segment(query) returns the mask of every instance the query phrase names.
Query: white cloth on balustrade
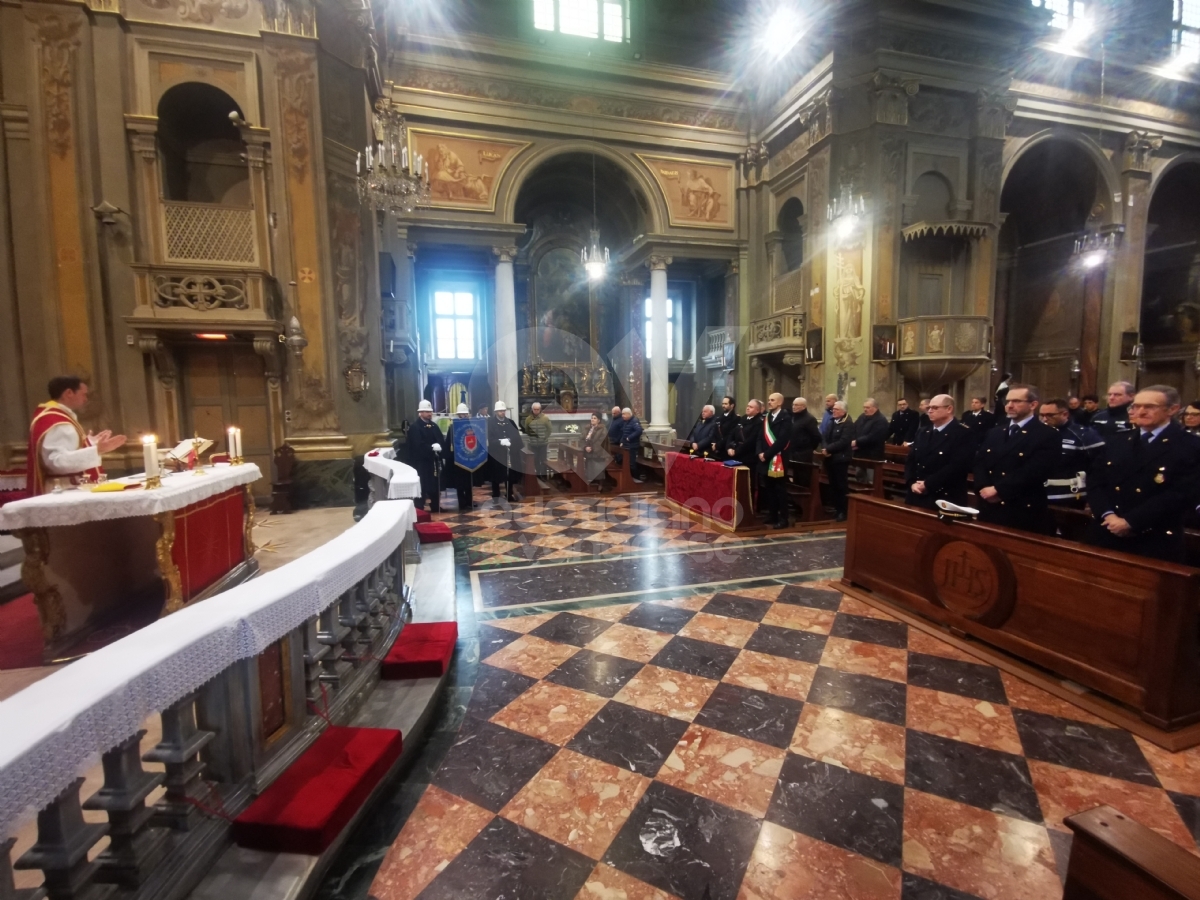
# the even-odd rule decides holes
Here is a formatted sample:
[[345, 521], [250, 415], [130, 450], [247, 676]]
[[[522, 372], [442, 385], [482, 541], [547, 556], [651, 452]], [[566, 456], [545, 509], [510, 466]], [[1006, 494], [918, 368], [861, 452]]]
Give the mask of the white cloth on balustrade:
[[0, 704], [0, 833], [11, 835], [97, 760], [98, 756], [135, 733], [148, 716], [159, 712], [205, 684], [238, 660], [253, 657], [326, 608], [394, 552], [417, 519], [412, 501], [376, 504], [358, 524], [316, 550], [284, 566], [195, 605], [187, 607], [61, 669]]
[[206, 468], [203, 475], [198, 476], [191, 472], [163, 474], [161, 488], [154, 490], [137, 489], [118, 492], [92, 492], [88, 490], [67, 490], [57, 494], [51, 493], [6, 504], [0, 511], [0, 531], [28, 527], [58, 527], [88, 522], [149, 515], [180, 509], [236, 487], [258, 481], [263, 476], [256, 465], [249, 463], [240, 466], [220, 465]]
[[52, 475], [70, 475], [101, 466], [102, 462], [100, 451], [96, 446], [86, 443], [81, 448], [78, 433], [70, 424], [61, 423], [48, 428], [41, 441], [41, 458], [47, 472]]
[[388, 484], [387, 499], [416, 499], [422, 496], [419, 474], [413, 467], [396, 460], [394, 449], [382, 449], [375, 455], [368, 454], [364, 458], [364, 467], [368, 472], [385, 480]]

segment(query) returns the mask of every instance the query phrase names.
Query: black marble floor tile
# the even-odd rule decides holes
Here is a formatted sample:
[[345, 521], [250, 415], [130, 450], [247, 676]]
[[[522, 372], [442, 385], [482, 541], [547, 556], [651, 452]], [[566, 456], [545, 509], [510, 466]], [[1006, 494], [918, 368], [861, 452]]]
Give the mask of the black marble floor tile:
[[907, 674], [908, 682], [913, 685], [995, 703], [1007, 704], [1007, 698], [999, 672], [995, 667], [918, 653], [909, 653]]
[[496, 813], [558, 752], [556, 746], [468, 715], [464, 721], [455, 741], [443, 760], [432, 782], [443, 789]]
[[640, 534], [648, 530], [651, 526], [628, 524], [616, 524], [609, 530], [616, 533], [629, 535]]
[[643, 668], [642, 663], [584, 649], [580, 651], [547, 675], [545, 680], [608, 698], [612, 697]]
[[906, 786], [975, 807], [1037, 823], [1042, 823], [1042, 813], [1026, 762], [1022, 757], [909, 729], [906, 736]]
[[595, 865], [588, 857], [497, 816], [418, 896], [423, 900], [466, 900], [470, 898], [510, 898], [522, 900], [573, 900]]
[[907, 649], [907, 627], [904, 623], [842, 613], [837, 615], [831, 632], [831, 636], [858, 641], [878, 644], [898, 649]]
[[975, 895], [956, 890], [909, 873], [904, 873], [902, 879], [901, 900], [982, 900]]
[[685, 721], [661, 715], [611, 700], [567, 745], [569, 749], [650, 778], [654, 777], [688, 727]]
[[788, 747], [803, 707], [800, 701], [754, 690], [727, 683], [719, 683], [695, 719], [695, 723], [783, 749]]
[[466, 715], [484, 719], [489, 719], [535, 684], [537, 680], [524, 675], [482, 663], [478, 668], [478, 673], [466, 711]]
[[682, 637], [677, 635], [661, 649], [651, 661], [653, 665], [719, 681], [740, 653], [737, 649], [698, 640]]
[[1181, 818], [1196, 843], [1200, 846], [1200, 798], [1176, 792], [1167, 791]]
[[1069, 867], [1070, 853], [1074, 835], [1051, 828], [1047, 828], [1046, 830], [1054, 856], [1056, 872], [1061, 884], [1065, 885], [1066, 878]]
[[484, 607], [496, 607], [520, 604], [532, 597], [545, 602], [609, 593], [657, 590], [724, 580], [732, 568], [755, 572], [765, 576], [833, 568], [841, 565], [844, 552], [844, 536], [834, 535], [827, 538], [797, 542], [748, 544], [718, 554], [709, 552], [707, 546], [696, 551], [591, 561], [566, 561], [562, 564], [514, 569], [490, 569], [478, 575]]
[[766, 818], [771, 822], [892, 866], [900, 866], [902, 859], [904, 790], [901, 786], [816, 760], [790, 753], [786, 757]]
[[685, 900], [734, 900], [758, 836], [760, 822], [752, 816], [659, 782], [653, 782], [643, 796], [605, 854], [604, 861], [633, 876]]
[[599, 527], [589, 527], [582, 525], [574, 525], [558, 533], [556, 536], [565, 537], [576, 539], [581, 539], [593, 537], [599, 531], [604, 530]]
[[701, 611], [706, 613], [755, 622], [760, 622], [773, 605], [769, 602], [752, 598], [742, 597], [728, 593], [717, 593]]
[[904, 725], [906, 718], [906, 685], [871, 676], [847, 673], [826, 667], [819, 667], [808, 695], [808, 701], [824, 706], [830, 706], [862, 716], [872, 718], [895, 725]]
[[827, 640], [826, 635], [769, 625], [761, 625], [745, 645], [745, 649], [815, 664], [820, 662]]
[[620, 620], [624, 624], [665, 633], [676, 633], [686, 625], [694, 615], [694, 611], [650, 602], [640, 604]]
[[564, 612], [545, 622], [530, 632], [534, 636], [547, 640], [582, 647], [611, 627], [612, 623], [599, 619]]
[[479, 658], [484, 659], [521, 637], [520, 633], [501, 628], [481, 622], [478, 626]]
[[1101, 775], [1159, 787], [1159, 782], [1131, 734], [1122, 730], [1087, 724], [1019, 709], [1012, 709], [1025, 754], [1029, 758], [1075, 768]]
[[796, 585], [788, 585], [780, 594], [776, 602], [804, 606], [832, 611], [836, 611], [839, 607], [843, 596], [837, 592]]

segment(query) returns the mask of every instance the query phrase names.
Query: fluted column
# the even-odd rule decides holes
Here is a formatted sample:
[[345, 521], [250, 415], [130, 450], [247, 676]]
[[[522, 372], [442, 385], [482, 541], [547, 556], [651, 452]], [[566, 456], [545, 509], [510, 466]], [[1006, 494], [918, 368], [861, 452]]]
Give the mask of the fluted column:
[[515, 247], [494, 247], [493, 252], [497, 257], [495, 277], [496, 390], [495, 400], [502, 400], [512, 409], [517, 408], [519, 400], [517, 383], [518, 361], [516, 333], [517, 328], [515, 302], [514, 270], [513, 261], [517, 251]]
[[650, 256], [646, 263], [650, 270], [651, 321], [652, 327], [651, 354], [651, 429], [669, 429], [668, 408], [667, 305], [668, 301], [667, 280], [667, 268], [673, 260], [669, 256]]

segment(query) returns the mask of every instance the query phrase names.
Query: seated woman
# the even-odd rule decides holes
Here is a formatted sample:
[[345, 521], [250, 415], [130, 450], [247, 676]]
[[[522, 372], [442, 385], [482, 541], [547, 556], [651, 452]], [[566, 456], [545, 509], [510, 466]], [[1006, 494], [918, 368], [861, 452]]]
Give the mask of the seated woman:
[[584, 479], [589, 484], [602, 477], [608, 463], [612, 458], [608, 450], [608, 443], [607, 430], [599, 413], [593, 412], [591, 415], [589, 428], [583, 440], [585, 466]]

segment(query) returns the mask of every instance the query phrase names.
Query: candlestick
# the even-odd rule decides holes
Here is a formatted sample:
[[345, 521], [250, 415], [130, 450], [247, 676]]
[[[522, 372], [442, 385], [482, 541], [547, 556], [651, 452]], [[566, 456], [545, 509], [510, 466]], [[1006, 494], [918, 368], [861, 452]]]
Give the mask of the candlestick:
[[236, 451], [236, 464], [241, 465], [244, 461], [242, 439], [242, 433], [240, 427], [234, 428], [234, 436]]
[[238, 465], [238, 453], [236, 441], [236, 434], [238, 430], [235, 426], [230, 426], [227, 430], [227, 452], [231, 465]]
[[145, 489], [153, 489], [161, 487], [161, 479], [157, 451], [156, 435], [146, 435], [142, 437], [143, 445], [143, 459], [146, 476], [145, 483]]

